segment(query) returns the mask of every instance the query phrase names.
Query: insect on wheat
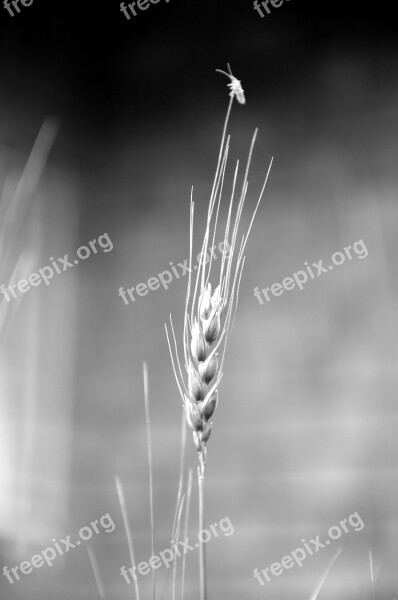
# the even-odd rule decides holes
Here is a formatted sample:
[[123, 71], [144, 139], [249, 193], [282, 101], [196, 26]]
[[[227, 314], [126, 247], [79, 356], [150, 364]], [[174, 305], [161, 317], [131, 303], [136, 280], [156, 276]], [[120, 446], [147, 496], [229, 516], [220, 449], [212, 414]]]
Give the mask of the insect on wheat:
[[242, 88], [241, 83], [238, 79], [233, 76], [229, 63], [227, 63], [229, 73], [219, 69], [216, 69], [216, 72], [220, 72], [230, 78], [231, 83], [227, 84], [230, 89], [230, 95], [231, 97], [235, 96], [240, 104], [245, 104], [245, 100], [244, 91]]

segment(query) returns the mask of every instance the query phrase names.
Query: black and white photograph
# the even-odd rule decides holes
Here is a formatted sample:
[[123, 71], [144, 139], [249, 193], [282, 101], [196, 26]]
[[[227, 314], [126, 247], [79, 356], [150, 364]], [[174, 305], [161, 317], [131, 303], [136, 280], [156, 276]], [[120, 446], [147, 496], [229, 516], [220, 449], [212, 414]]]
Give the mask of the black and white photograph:
[[0, 0], [0, 600], [398, 600], [398, 19], [394, 3], [320, 0], [111, 0], [100, 1]]

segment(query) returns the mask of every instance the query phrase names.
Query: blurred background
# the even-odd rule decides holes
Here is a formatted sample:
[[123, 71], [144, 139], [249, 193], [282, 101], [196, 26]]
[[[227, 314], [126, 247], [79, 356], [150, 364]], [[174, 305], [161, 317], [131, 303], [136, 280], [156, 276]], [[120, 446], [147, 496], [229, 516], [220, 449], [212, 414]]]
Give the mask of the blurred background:
[[[120, 576], [120, 566], [129, 564], [128, 549], [114, 482], [115, 474], [123, 481], [138, 564], [151, 556], [142, 362], [148, 362], [153, 441], [156, 551], [169, 547], [178, 483], [181, 409], [163, 326], [172, 313], [179, 341], [187, 278], [174, 279], [167, 291], [161, 288], [126, 305], [118, 294], [189, 257], [189, 193], [193, 185], [196, 205], [195, 240], [199, 251], [228, 99], [227, 79], [213, 70], [229, 63], [245, 90], [247, 105], [234, 104], [229, 128], [232, 138], [227, 177], [232, 180], [235, 158], [246, 159], [254, 127], [259, 127], [242, 226], [247, 226], [272, 155], [275, 163], [249, 241], [236, 321], [229, 345], [218, 409], [214, 415], [207, 474], [207, 523], [229, 516], [236, 533], [208, 543], [209, 598], [309, 598], [335, 551], [344, 547], [319, 598], [372, 599], [369, 549], [373, 557], [375, 599], [398, 598], [397, 295], [396, 259], [398, 251], [398, 45], [395, 16], [388, 5], [290, 0], [261, 19], [250, 1], [162, 0], [127, 21], [116, 1], [86, 4], [36, 0], [13, 17], [1, 6], [0, 77], [1, 284], [13, 283], [50, 263], [50, 257], [76, 256], [76, 249], [106, 232], [114, 245], [111, 252], [100, 252], [9, 303], [1, 296], [0, 399], [0, 600], [99, 599], [86, 543], [10, 585], [3, 572], [67, 535], [76, 540], [79, 529], [109, 512], [117, 528], [94, 536], [91, 541], [108, 598], [131, 598], [135, 591]], [[361, 532], [351, 532], [262, 587], [253, 577], [253, 568], [264, 569], [313, 537], [327, 538], [327, 529], [357, 510], [365, 525]], [[361, 239], [369, 252], [365, 260], [355, 258], [330, 272], [261, 306], [252, 294], [255, 287], [264, 288], [323, 258], [325, 265], [332, 254]], [[188, 555], [186, 597], [198, 598], [197, 551]], [[195, 537], [197, 503], [195, 482], [189, 535]], [[189, 432], [185, 468], [197, 466]], [[142, 598], [150, 598], [150, 577], [140, 577]], [[168, 570], [159, 568], [159, 597]], [[40, 131], [31, 164], [25, 165]]]

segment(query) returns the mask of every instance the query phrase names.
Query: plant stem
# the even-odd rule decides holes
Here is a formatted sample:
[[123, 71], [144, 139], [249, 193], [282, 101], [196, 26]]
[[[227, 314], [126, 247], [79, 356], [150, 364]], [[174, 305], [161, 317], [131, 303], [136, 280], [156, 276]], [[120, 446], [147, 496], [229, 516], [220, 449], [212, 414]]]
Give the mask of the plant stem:
[[205, 528], [205, 499], [204, 495], [205, 487], [205, 470], [206, 466], [205, 455], [205, 447], [199, 454], [199, 459], [200, 465], [198, 468], [198, 480], [199, 502], [199, 566], [200, 588], [200, 600], [207, 600], [206, 573], [206, 563], [205, 544], [201, 532], [203, 532]]

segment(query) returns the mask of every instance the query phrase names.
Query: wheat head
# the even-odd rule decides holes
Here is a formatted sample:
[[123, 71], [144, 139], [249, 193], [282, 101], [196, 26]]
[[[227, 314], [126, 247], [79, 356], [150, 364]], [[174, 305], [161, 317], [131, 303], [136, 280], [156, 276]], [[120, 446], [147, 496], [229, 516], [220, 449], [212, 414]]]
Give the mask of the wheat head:
[[[190, 215], [190, 243], [189, 276], [185, 303], [183, 344], [185, 376], [181, 364], [172, 320], [170, 316], [170, 336], [166, 324], [166, 332], [173, 367], [188, 425], [192, 431], [194, 444], [199, 454], [200, 465], [203, 474], [206, 462], [206, 446], [211, 434], [212, 426], [212, 418], [218, 404], [218, 392], [223, 373], [225, 353], [237, 306], [240, 283], [245, 259], [244, 253], [251, 228], [264, 191], [272, 163], [271, 159], [266, 176], [246, 233], [240, 237], [238, 231], [248, 187], [248, 176], [257, 130], [253, 134], [240, 192], [237, 192], [239, 161], [236, 162], [229, 200], [229, 205], [224, 233], [224, 250], [218, 273], [214, 274], [214, 262], [207, 252], [210, 240], [215, 240], [219, 219], [222, 196], [225, 195], [225, 175], [231, 136], [226, 137], [226, 130], [234, 96], [231, 96], [224, 125], [217, 166], [208, 208], [206, 226], [198, 263], [195, 283], [192, 277], [192, 257], [194, 209], [193, 194], [191, 190]], [[236, 198], [239, 193], [239, 199], [236, 206]], [[212, 287], [211, 279], [215, 282]]]

